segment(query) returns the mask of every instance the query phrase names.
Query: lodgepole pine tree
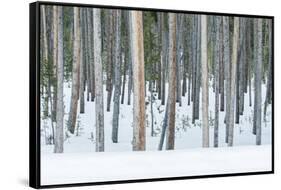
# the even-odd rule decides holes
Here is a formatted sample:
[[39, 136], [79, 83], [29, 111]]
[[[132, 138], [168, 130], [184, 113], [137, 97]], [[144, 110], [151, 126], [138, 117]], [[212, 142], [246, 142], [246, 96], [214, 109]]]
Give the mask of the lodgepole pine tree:
[[169, 54], [168, 52], [169, 60], [169, 75], [168, 79], [169, 79], [168, 100], [167, 105], [168, 103], [168, 128], [167, 133], [166, 150], [170, 150], [174, 149], [175, 145], [175, 113], [176, 93], [176, 14], [174, 13], [170, 13], [168, 14], [169, 28]]
[[262, 72], [262, 19], [257, 19], [257, 41], [257, 56], [256, 54], [257, 57], [255, 69], [255, 94], [254, 99], [255, 97], [254, 104], [254, 110], [255, 108], [254, 115], [255, 115], [254, 118], [255, 118], [254, 127], [256, 134], [256, 145], [261, 145], [261, 103], [262, 99], [261, 96], [261, 92]]
[[229, 123], [230, 104], [231, 100], [231, 85], [230, 66], [230, 53], [229, 34], [229, 17], [225, 16], [223, 18], [223, 57], [223, 61], [225, 65], [226, 92], [226, 117], [225, 115], [226, 121], [226, 135], [225, 142], [228, 143], [228, 139]]
[[95, 94], [96, 99], [95, 101], [96, 127], [96, 152], [99, 152], [104, 151], [104, 115], [103, 94], [103, 78], [101, 52], [101, 10], [98, 8], [94, 8], [93, 11], [93, 18], [94, 36], [93, 40], [95, 45], [94, 50], [95, 76], [95, 83], [96, 87]]
[[134, 106], [133, 113], [133, 151], [145, 150], [146, 146], [145, 127], [145, 90], [144, 65], [144, 61], [143, 26], [143, 20], [141, 11], [131, 11], [131, 37], [132, 47], [132, 54], [133, 76], [133, 87], [134, 85], [133, 92], [134, 97], [133, 100], [133, 108]]
[[[232, 48], [231, 67], [231, 79], [235, 79], [236, 78], [236, 74], [238, 53], [238, 49], [239, 33], [239, 19], [238, 17], [234, 17], [234, 26], [233, 33]], [[231, 101], [229, 102], [230, 106], [230, 111], [228, 117], [229, 117], [228, 142], [228, 146], [233, 146], [233, 142], [234, 126], [234, 114], [235, 96], [235, 92], [236, 80], [231, 80], [230, 87], [231, 87], [230, 92]]]
[[209, 100], [208, 81], [208, 67], [207, 56], [208, 58], [207, 51], [207, 16], [205, 15], [201, 15], [201, 56], [202, 66], [201, 64], [202, 70], [201, 78], [202, 84], [202, 121], [203, 125], [202, 130], [202, 140], [203, 138], [202, 146], [205, 147], [209, 147], [209, 123], [208, 108]]
[[115, 22], [115, 50], [114, 57], [115, 55], [114, 70], [114, 86], [115, 84], [114, 91], [114, 100], [113, 98], [114, 105], [113, 110], [112, 129], [112, 139], [113, 143], [117, 143], [118, 141], [118, 134], [119, 120], [120, 104], [121, 84], [121, 39], [120, 41], [121, 35], [121, 10], [115, 10], [114, 14]]
[[58, 6], [53, 10], [57, 11], [58, 19], [58, 24], [57, 28], [58, 32], [58, 46], [57, 48], [58, 52], [57, 57], [58, 55], [57, 70], [57, 102], [56, 100], [57, 105], [56, 118], [57, 118], [56, 122], [55, 143], [54, 149], [54, 153], [63, 153], [64, 132], [64, 124], [63, 126], [64, 120], [64, 115], [63, 94], [63, 80], [64, 76], [63, 55], [63, 11], [62, 6]]
[[72, 81], [71, 96], [70, 109], [68, 121], [68, 130], [73, 134], [75, 130], [76, 121], [77, 117], [77, 112], [79, 93], [79, 77], [80, 57], [80, 26], [79, 9], [78, 7], [74, 7], [74, 38], [73, 57], [72, 76]]

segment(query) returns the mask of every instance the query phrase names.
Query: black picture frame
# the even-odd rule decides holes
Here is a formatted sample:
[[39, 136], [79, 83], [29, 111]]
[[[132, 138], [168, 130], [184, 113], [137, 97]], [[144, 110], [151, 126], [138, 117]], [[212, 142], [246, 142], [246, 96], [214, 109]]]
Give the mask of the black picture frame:
[[[179, 10], [159, 9], [153, 8], [131, 7], [86, 4], [72, 3], [49, 2], [39, 1], [38, 2], [30, 3], [29, 16], [30, 46], [30, 60], [29, 89], [29, 121], [30, 125], [29, 132], [29, 185], [34, 188], [46, 188], [65, 187], [112, 184], [131, 183], [144, 182], [161, 181], [172, 180], [180, 180], [200, 178], [226, 177], [250, 175], [274, 174], [274, 16], [239, 14], [229, 13], [207, 12], [195, 11]], [[272, 161], [272, 167], [270, 171], [250, 172], [240, 173], [220, 174], [189, 176], [178, 176], [163, 178], [128, 180], [93, 182], [69, 184], [47, 185], [41, 185], [40, 180], [40, 81], [40, 63], [40, 12], [40, 5], [76, 6], [81, 7], [100, 8], [104, 8], [128, 10], [155, 11], [180, 13], [199, 14], [226, 16], [248, 17], [253, 18], [263, 18], [272, 19], [272, 135], [272, 148], [271, 153]]]

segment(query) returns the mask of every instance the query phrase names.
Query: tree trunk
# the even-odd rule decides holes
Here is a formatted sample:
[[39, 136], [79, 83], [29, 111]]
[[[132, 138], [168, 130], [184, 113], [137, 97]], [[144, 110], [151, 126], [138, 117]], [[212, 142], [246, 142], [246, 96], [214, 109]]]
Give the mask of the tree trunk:
[[136, 151], [145, 150], [146, 146], [145, 129], [145, 89], [144, 66], [144, 58], [143, 35], [143, 20], [141, 11], [131, 11], [131, 27], [132, 31], [131, 35], [132, 39], [131, 38], [132, 44], [132, 57], [133, 73], [134, 99], [133, 97], [134, 102], [133, 116], [133, 150]]
[[175, 137], [175, 113], [176, 93], [176, 14], [174, 13], [170, 13], [168, 14], [169, 24], [169, 54], [168, 52], [169, 58], [169, 81], [168, 102], [168, 129], [167, 133], [166, 150], [170, 150], [174, 149]]
[[255, 70], [255, 103], [254, 107], [255, 111], [254, 112], [256, 120], [254, 123], [254, 127], [256, 134], [256, 145], [261, 145], [261, 103], [262, 99], [261, 96], [261, 92], [262, 72], [262, 28], [262, 19], [257, 19], [257, 60]]
[[230, 109], [231, 95], [231, 83], [230, 66], [231, 68], [230, 61], [230, 53], [229, 34], [229, 17], [225, 16], [223, 18], [223, 52], [224, 56], [223, 57], [223, 61], [225, 65], [225, 69], [226, 85], [226, 117], [225, 115], [226, 121], [226, 135], [225, 142], [228, 143], [228, 139], [229, 125], [230, 125], [229, 120]]
[[166, 57], [167, 53], [167, 48], [166, 50], [167, 42], [167, 36], [166, 38], [167, 32], [165, 28], [165, 13], [161, 13], [161, 65], [162, 63], [161, 70], [161, 88], [162, 92], [161, 93], [161, 105], [163, 105], [165, 104], [166, 82], [165, 78], [166, 78], [165, 70], [167, 61]]
[[220, 20], [220, 24], [219, 31], [220, 35], [219, 39], [220, 43], [219, 42], [220, 50], [219, 49], [220, 55], [219, 54], [220, 63], [219, 73], [220, 87], [220, 111], [224, 111], [225, 103], [224, 104], [225, 94], [224, 83], [225, 75], [224, 77], [225, 69], [225, 64], [223, 60], [224, 59], [223, 48], [223, 23], [222, 16]]
[[96, 152], [100, 152], [104, 151], [104, 115], [103, 94], [103, 74], [102, 69], [101, 48], [101, 10], [98, 8], [94, 8], [93, 11], [93, 16], [94, 36], [93, 40], [95, 45], [94, 50], [95, 76], [95, 83], [96, 87], [95, 94], [96, 99], [95, 103], [96, 123]]
[[131, 29], [132, 31], [131, 24], [131, 15], [129, 11], [128, 10], [127, 16], [128, 22], [127, 20], [128, 24], [128, 35], [129, 39], [128, 48], [128, 57], [129, 55], [128, 66], [128, 95], [127, 104], [130, 105], [131, 103], [131, 95], [133, 83], [132, 70], [132, 44], [131, 46], [132, 42], [132, 36], [131, 36], [132, 34]]
[[53, 121], [56, 121], [56, 114], [57, 96], [57, 86], [56, 82], [57, 72], [57, 64], [58, 58], [57, 56], [58, 52], [57, 47], [58, 49], [58, 28], [57, 30], [58, 24], [58, 15], [57, 6], [53, 6], [53, 74], [53, 85], [54, 89], [53, 94], [53, 107], [51, 115]]
[[209, 147], [209, 126], [208, 121], [209, 123], [208, 108], [209, 100], [208, 81], [208, 68], [207, 57], [208, 59], [207, 50], [207, 17], [206, 15], [202, 15], [201, 18], [201, 48], [202, 74], [201, 73], [202, 81], [202, 125], [203, 123], [202, 134], [203, 139], [202, 146], [205, 147]]
[[118, 141], [118, 132], [119, 120], [120, 104], [121, 84], [121, 73], [120, 75], [121, 69], [121, 39], [120, 41], [121, 35], [121, 11], [119, 10], [115, 10], [114, 15], [115, 21], [115, 36], [115, 60], [114, 76], [115, 80], [114, 85], [115, 83], [114, 94], [114, 100], [113, 98], [114, 104], [113, 110], [112, 129], [112, 139], [113, 143], [117, 143]]
[[176, 41], [177, 39], [176, 46], [176, 65], [177, 63], [176, 70], [176, 102], [178, 102], [180, 107], [182, 105], [182, 101], [181, 97], [182, 95], [181, 90], [182, 92], [181, 85], [181, 61], [182, 55], [181, 55], [183, 47], [182, 42], [182, 38], [183, 32], [182, 27], [183, 29], [183, 17], [181, 14], [177, 14], [177, 20], [176, 27], [178, 32], [176, 34]]
[[[239, 37], [239, 19], [238, 17], [234, 17], [234, 27], [232, 44], [232, 48], [231, 65], [231, 79], [235, 79], [236, 77], [237, 58], [238, 45]], [[229, 123], [228, 146], [233, 146], [233, 142], [234, 126], [234, 114], [235, 96], [235, 86], [236, 80], [231, 80], [230, 87], [231, 87], [230, 92], [231, 101], [229, 102], [230, 106], [230, 111], [228, 116], [229, 118]]]
[[268, 74], [267, 79], [266, 96], [264, 106], [264, 121], [266, 121], [266, 117], [267, 109], [268, 104], [271, 104], [272, 94], [272, 24], [272, 20], [269, 20], [268, 23], [268, 49], [268, 72], [267, 70]]
[[113, 18], [112, 11], [114, 10], [108, 10], [108, 21], [109, 28], [108, 35], [109, 39], [108, 40], [108, 48], [107, 53], [108, 51], [107, 60], [107, 79], [106, 83], [107, 95], [107, 112], [111, 111], [110, 110], [111, 101], [112, 93], [112, 88], [113, 88], [112, 84], [112, 80], [113, 64], [113, 39]]
[[220, 71], [220, 67], [219, 69], [220, 63], [220, 57], [219, 59], [220, 53], [220, 32], [221, 18], [220, 16], [216, 16], [216, 32], [215, 51], [215, 90], [215, 116], [214, 135], [214, 147], [218, 147], [218, 143], [219, 143], [218, 139], [219, 131], [219, 87]]
[[81, 10], [80, 12], [81, 28], [81, 32], [80, 49], [80, 57], [79, 80], [80, 84], [79, 85], [79, 89], [80, 109], [80, 113], [84, 113], [85, 112], [84, 97], [84, 81], [85, 79], [84, 74], [85, 56], [84, 57], [85, 51], [84, 53], [85, 47], [85, 24], [84, 11]]
[[58, 12], [58, 27], [57, 25], [58, 32], [58, 48], [57, 46], [58, 51], [57, 58], [58, 58], [57, 67], [57, 102], [56, 100], [57, 105], [57, 109], [56, 113], [57, 123], [56, 127], [55, 140], [54, 153], [63, 153], [64, 132], [64, 127], [63, 123], [64, 119], [64, 115], [63, 94], [63, 80], [64, 74], [63, 69], [63, 23], [62, 6], [57, 6], [59, 7], [53, 6], [57, 8], [53, 9]]
[[73, 134], [74, 134], [77, 116], [77, 112], [79, 91], [79, 78], [80, 58], [80, 23], [79, 12], [79, 8], [75, 7], [74, 8], [74, 38], [73, 57], [72, 76], [72, 80], [71, 97], [70, 108], [68, 122], [68, 130]]

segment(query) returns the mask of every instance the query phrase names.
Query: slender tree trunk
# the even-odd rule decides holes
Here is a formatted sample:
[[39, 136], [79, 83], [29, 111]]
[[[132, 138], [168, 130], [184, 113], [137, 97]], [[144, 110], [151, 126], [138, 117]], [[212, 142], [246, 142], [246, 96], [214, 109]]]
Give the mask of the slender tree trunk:
[[221, 17], [220, 21], [220, 25], [221, 25], [219, 30], [220, 36], [220, 44], [219, 42], [220, 50], [219, 49], [220, 54], [219, 56], [220, 62], [220, 66], [219, 70], [220, 74], [219, 76], [220, 80], [220, 111], [224, 111], [225, 103], [224, 104], [225, 94], [224, 82], [225, 76], [224, 77], [225, 69], [225, 64], [223, 60], [224, 60], [223, 48], [223, 21]]
[[[153, 105], [154, 98], [153, 93], [153, 88], [150, 88], [150, 108], [151, 114], [150, 112], [151, 118], [151, 136], [154, 136], [154, 120]], [[151, 84], [149, 85], [152, 85], [152, 81], [150, 81]]]
[[[238, 46], [239, 36], [239, 19], [238, 17], [234, 17], [234, 27], [232, 44], [232, 48], [231, 65], [231, 79], [235, 79], [236, 77], [237, 57]], [[235, 86], [236, 80], [231, 80], [230, 86], [231, 88], [230, 92], [231, 101], [229, 102], [230, 106], [230, 111], [228, 116], [229, 118], [229, 127], [228, 142], [228, 146], [233, 146], [233, 142], [234, 126], [234, 114], [235, 96]]]
[[124, 61], [123, 74], [122, 87], [121, 104], [124, 104], [125, 90], [126, 82], [126, 78], [127, 68], [129, 64], [129, 58], [130, 60], [129, 53], [131, 53], [127, 50], [129, 50], [130, 43], [129, 38], [129, 32], [128, 19], [127, 12], [125, 12], [124, 15], [125, 24], [124, 35], [124, 46], [123, 50], [124, 54]]
[[196, 113], [196, 99], [195, 101], [196, 93], [196, 67], [198, 66], [197, 63], [197, 44], [196, 42], [198, 41], [196, 37], [197, 32], [198, 34], [197, 28], [198, 30], [197, 23], [198, 25], [197, 20], [198, 20], [197, 15], [194, 15], [193, 18], [193, 24], [192, 43], [192, 58], [193, 56], [192, 65], [192, 95], [191, 99], [193, 103], [192, 106], [192, 122], [194, 125], [196, 117], [195, 111]]
[[261, 96], [261, 92], [262, 72], [262, 19], [257, 19], [257, 59], [255, 71], [255, 103], [254, 107], [256, 111], [253, 113], [256, 114], [255, 119], [256, 117], [256, 122], [254, 122], [254, 127], [256, 131], [256, 145], [261, 145], [261, 103], [262, 99]]
[[176, 27], [178, 32], [176, 34], [176, 41], [177, 39], [176, 46], [176, 65], [177, 63], [176, 70], [176, 102], [179, 102], [179, 106], [183, 105], [182, 104], [182, 100], [181, 97], [182, 95], [181, 90], [182, 92], [181, 85], [181, 68], [182, 48], [182, 39], [183, 31], [182, 33], [183, 23], [183, 18], [181, 14], [177, 14], [177, 20]]
[[96, 123], [96, 152], [100, 152], [104, 151], [104, 115], [103, 94], [103, 74], [102, 69], [101, 48], [101, 10], [98, 8], [94, 8], [93, 11], [93, 15], [94, 37], [93, 39], [95, 47], [94, 49], [95, 75], [95, 83], [96, 87], [95, 94], [96, 99], [95, 103]]
[[226, 86], [226, 117], [225, 115], [226, 121], [226, 135], [225, 142], [228, 143], [228, 139], [229, 127], [230, 123], [229, 122], [230, 106], [231, 100], [231, 85], [230, 64], [230, 54], [229, 35], [229, 17], [225, 16], [223, 18], [223, 55], [224, 53], [223, 61], [225, 65]]
[[68, 130], [73, 134], [75, 130], [76, 121], [77, 117], [77, 113], [79, 90], [79, 78], [80, 58], [80, 23], [79, 12], [79, 8], [75, 7], [74, 8], [74, 38], [73, 57], [72, 76], [72, 81], [71, 96], [70, 109], [68, 121]]
[[57, 51], [58, 45], [58, 28], [57, 30], [58, 24], [58, 17], [57, 6], [53, 6], [53, 42], [53, 88], [54, 86], [53, 95], [53, 108], [51, 116], [53, 121], [55, 122], [56, 120], [56, 114], [57, 96], [57, 91], [56, 93], [57, 87], [56, 81], [57, 73], [57, 65], [58, 57], [57, 59], [58, 49]]
[[117, 143], [118, 141], [118, 134], [119, 120], [120, 104], [121, 84], [121, 74], [120, 76], [121, 68], [121, 39], [120, 41], [121, 35], [121, 11], [119, 10], [115, 10], [115, 12], [114, 17], [116, 21], [115, 26], [116, 31], [115, 36], [116, 34], [115, 43], [115, 61], [114, 76], [115, 80], [114, 85], [115, 83], [114, 94], [114, 100], [113, 98], [114, 104], [113, 110], [112, 129], [112, 139], [113, 143]]
[[167, 61], [166, 57], [167, 51], [166, 47], [167, 42], [166, 33], [167, 33], [165, 27], [165, 13], [161, 13], [161, 65], [162, 63], [161, 70], [161, 80], [162, 78], [161, 85], [162, 85], [161, 88], [162, 92], [161, 93], [161, 105], [165, 105], [166, 83], [165, 77], [166, 78], [165, 70]]
[[203, 125], [202, 136], [203, 141], [202, 144], [203, 147], [209, 147], [209, 127], [208, 120], [209, 122], [208, 109], [209, 100], [208, 83], [208, 69], [207, 56], [208, 58], [207, 51], [207, 17], [206, 15], [202, 15], [201, 18], [201, 47], [202, 75], [201, 74], [202, 80], [202, 121]]
[[169, 58], [169, 81], [168, 104], [168, 129], [167, 134], [166, 149], [169, 150], [174, 149], [175, 145], [174, 146], [175, 140], [175, 113], [176, 93], [176, 14], [174, 13], [170, 13], [168, 14], [169, 24], [169, 54], [168, 52]]
[[84, 13], [81, 9], [80, 13], [81, 27], [81, 32], [80, 49], [80, 57], [79, 80], [80, 84], [79, 85], [79, 89], [80, 109], [80, 113], [84, 113], [85, 112], [84, 97], [84, 81], [85, 79], [84, 74], [85, 56], [84, 57], [85, 51], [84, 53], [85, 47], [85, 22]]
[[196, 78], [195, 99], [195, 119], [199, 119], [199, 112], [200, 94], [201, 76], [201, 69], [200, 71], [201, 65], [201, 36], [200, 38], [201, 34], [200, 32], [201, 28], [201, 17], [199, 16], [196, 18], [198, 19], [197, 22], [197, 50], [196, 57], [197, 55], [196, 64]]
[[266, 121], [266, 117], [267, 109], [268, 104], [271, 104], [272, 94], [272, 24], [272, 20], [269, 20], [268, 23], [268, 56], [268, 74], [267, 79], [266, 96], [264, 106], [264, 121]]
[[108, 37], [109, 37], [108, 42], [108, 51], [107, 49], [108, 54], [107, 59], [107, 80], [106, 84], [107, 94], [107, 112], [111, 111], [110, 110], [111, 101], [112, 93], [112, 79], [113, 61], [113, 39], [114, 41], [112, 34], [113, 36], [113, 19], [112, 10], [108, 10], [108, 22], [109, 26]]
[[222, 17], [218, 16], [216, 18], [216, 32], [215, 51], [215, 58], [216, 56], [215, 63], [215, 116], [214, 135], [214, 147], [218, 147], [218, 146], [219, 140], [218, 142], [219, 134], [219, 83], [220, 67], [219, 69], [220, 63], [220, 57], [219, 59], [220, 53], [220, 32], [221, 18]]
[[58, 6], [55, 10], [58, 14], [58, 27], [57, 25], [58, 33], [58, 45], [57, 50], [58, 48], [58, 55], [57, 53], [58, 58], [57, 67], [58, 72], [57, 77], [58, 84], [57, 85], [57, 102], [56, 100], [57, 105], [57, 109], [56, 113], [57, 123], [56, 127], [55, 140], [54, 153], [63, 153], [64, 132], [64, 127], [63, 123], [64, 119], [64, 115], [63, 94], [63, 74], [64, 76], [63, 67], [63, 23], [62, 6]]
[[128, 54], [129, 58], [128, 63], [128, 95], [127, 104], [130, 105], [131, 103], [131, 95], [133, 83], [132, 68], [132, 44], [131, 46], [132, 41], [132, 37], [131, 34], [132, 36], [131, 19], [131, 15], [129, 11], [128, 10], [127, 14], [128, 30], [127, 28], [128, 32], [128, 36], [129, 40], [127, 41], [129, 41], [128, 46]]
[[162, 128], [160, 139], [159, 145], [158, 146], [158, 150], [162, 150], [163, 148], [164, 141], [166, 132], [167, 131], [167, 127], [168, 123], [167, 124], [168, 120], [168, 104], [166, 104], [164, 119], [163, 123]]
[[144, 58], [143, 35], [143, 20], [141, 11], [131, 11], [131, 24], [132, 34], [131, 32], [132, 40], [132, 54], [133, 76], [134, 95], [133, 124], [133, 151], [145, 150], [146, 146], [145, 127], [145, 93], [144, 62]]

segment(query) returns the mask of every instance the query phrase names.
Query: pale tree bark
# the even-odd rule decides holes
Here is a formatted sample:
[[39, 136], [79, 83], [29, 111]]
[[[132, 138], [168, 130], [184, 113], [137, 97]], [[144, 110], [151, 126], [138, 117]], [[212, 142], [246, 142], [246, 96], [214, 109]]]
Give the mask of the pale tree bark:
[[226, 85], [226, 117], [225, 115], [226, 121], [226, 135], [225, 142], [228, 143], [228, 139], [229, 123], [230, 104], [231, 100], [231, 85], [230, 66], [230, 53], [229, 34], [229, 17], [225, 16], [223, 18], [223, 52], [224, 56], [223, 57], [223, 61], [225, 65], [225, 69]]
[[98, 7], [93, 9], [93, 13], [94, 39], [93, 37], [94, 45], [94, 50], [95, 76], [95, 83], [96, 87], [95, 94], [96, 99], [95, 102], [96, 126], [96, 152], [99, 152], [104, 151], [104, 115], [103, 94], [103, 74], [102, 69], [101, 48], [101, 11]]
[[63, 13], [62, 6], [60, 6], [55, 9], [58, 13], [58, 28], [57, 26], [58, 32], [58, 48], [57, 46], [58, 52], [57, 73], [57, 82], [58, 80], [57, 87], [57, 108], [56, 115], [57, 121], [55, 137], [55, 141], [54, 152], [57, 153], [63, 153], [64, 132], [64, 127], [63, 123], [64, 119], [64, 115], [63, 94], [63, 78], [64, 74], [63, 69]]
[[261, 103], [262, 99], [261, 96], [261, 92], [262, 72], [262, 19], [257, 19], [257, 60], [255, 70], [255, 102], [254, 108], [256, 111], [254, 112], [256, 120], [254, 123], [254, 127], [256, 131], [256, 145], [261, 145]]
[[73, 134], [75, 130], [77, 116], [77, 112], [79, 91], [79, 78], [80, 58], [80, 23], [79, 12], [79, 8], [75, 7], [74, 8], [74, 37], [73, 56], [72, 76], [71, 101], [70, 104], [70, 109], [68, 121], [68, 130]]
[[[238, 49], [239, 33], [239, 19], [238, 17], [234, 17], [234, 27], [233, 36], [232, 47], [231, 66], [231, 79], [235, 79], [236, 78], [237, 56]], [[228, 146], [233, 146], [233, 142], [234, 126], [234, 114], [235, 96], [235, 92], [236, 80], [231, 80], [230, 86], [231, 88], [230, 93], [231, 101], [229, 102], [230, 106], [230, 111], [228, 116], [229, 118], [229, 127], [228, 142]]]
[[132, 39], [131, 38], [132, 44], [132, 54], [133, 76], [133, 87], [134, 85], [133, 92], [134, 97], [133, 99], [134, 103], [133, 108], [133, 151], [145, 150], [146, 146], [145, 127], [145, 90], [144, 67], [144, 53], [143, 34], [142, 11], [131, 11], [131, 27], [132, 31], [131, 35]]
[[169, 13], [168, 17], [169, 21], [169, 54], [168, 52], [169, 60], [169, 79], [168, 100], [167, 105], [168, 103], [168, 128], [167, 133], [166, 150], [170, 150], [174, 149], [175, 145], [175, 113], [176, 93], [176, 14], [174, 13]]
[[202, 140], [203, 138], [202, 146], [205, 147], [209, 147], [209, 126], [208, 122], [209, 117], [208, 114], [209, 100], [208, 81], [208, 66], [207, 57], [208, 59], [207, 50], [207, 16], [205, 15], [201, 15], [201, 56], [202, 66], [201, 64], [202, 70], [202, 75], [201, 73], [202, 81], [202, 125], [203, 123], [202, 132]]
[[112, 139], [113, 143], [117, 143], [118, 141], [118, 134], [119, 120], [120, 104], [121, 84], [121, 39], [120, 41], [121, 35], [121, 11], [119, 10], [114, 10], [116, 11], [114, 16], [115, 16], [116, 25], [115, 26], [116, 31], [115, 32], [116, 37], [115, 40], [115, 50], [114, 57], [115, 55], [114, 72], [114, 79], [115, 77], [114, 84], [115, 84], [114, 91], [114, 100], [113, 98], [114, 105], [113, 110], [112, 129]]

